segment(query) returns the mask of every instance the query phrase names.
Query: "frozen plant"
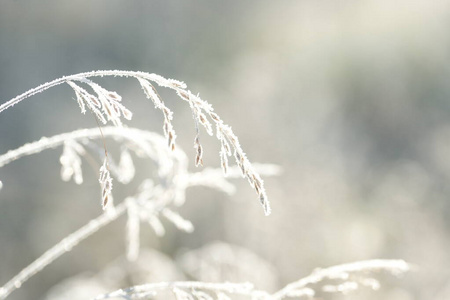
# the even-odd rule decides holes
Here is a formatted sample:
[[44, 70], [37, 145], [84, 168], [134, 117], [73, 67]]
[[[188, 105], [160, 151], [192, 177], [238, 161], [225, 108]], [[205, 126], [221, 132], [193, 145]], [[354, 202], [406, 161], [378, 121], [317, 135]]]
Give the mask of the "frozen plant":
[[[196, 128], [196, 135], [194, 139], [194, 146], [196, 150], [195, 162], [197, 166], [202, 164], [203, 149], [199, 140], [199, 123], [203, 126], [209, 135], [214, 135], [213, 123], [216, 129], [216, 135], [221, 144], [220, 154], [224, 173], [227, 174], [228, 166], [228, 156], [234, 155], [237, 165], [241, 168], [242, 176], [246, 178], [257, 193], [266, 215], [269, 215], [271, 210], [262, 179], [252, 166], [241, 147], [238, 139], [231, 129], [214, 111], [209, 103], [189, 91], [183, 82], [171, 79], [166, 79], [159, 75], [142, 72], [111, 70], [107, 71], [95, 71], [66, 76], [41, 85], [26, 92], [0, 105], [0, 113], [25, 99], [58, 85], [66, 83], [71, 86], [74, 91], [82, 113], [86, 113], [86, 106], [104, 125], [109, 121], [118, 126], [122, 126], [122, 117], [128, 120], [132, 118], [132, 113], [122, 104], [120, 95], [115, 92], [108, 90], [93, 82], [88, 78], [109, 76], [130, 77], [138, 80], [146, 96], [153, 101], [155, 107], [163, 112], [164, 118], [163, 130], [170, 149], [175, 149], [176, 134], [172, 125], [173, 113], [164, 103], [153, 84], [174, 90], [179, 97], [188, 103], [193, 114]], [[90, 92], [80, 85], [86, 85], [94, 92]]]
[[[370, 260], [335, 266], [328, 268], [315, 270], [312, 274], [297, 281], [289, 284], [277, 292], [272, 294], [266, 291], [257, 289], [250, 283], [231, 283], [181, 282], [161, 283], [141, 285], [115, 291], [110, 293], [97, 296], [94, 300], [109, 299], [145, 299], [156, 296], [165, 292], [171, 292], [176, 300], [212, 300], [216, 299], [220, 300], [231, 299], [234, 295], [243, 296], [248, 299], [257, 300], [306, 299], [314, 299], [321, 292], [346, 294], [362, 287], [368, 287], [375, 290], [379, 289], [379, 284], [377, 280], [372, 277], [381, 272], [387, 272], [397, 276], [401, 275], [410, 270], [410, 266], [402, 260]], [[322, 281], [331, 280], [337, 283], [334, 285], [321, 285]]]
[[[83, 182], [82, 161], [87, 157], [100, 161], [99, 180], [101, 191], [101, 203], [106, 212], [65, 238], [20, 272], [0, 288], [0, 299], [4, 299], [27, 280], [63, 254], [69, 251], [81, 241], [124, 214], [128, 215], [127, 230], [127, 256], [131, 261], [137, 258], [139, 251], [139, 240], [140, 224], [144, 222], [150, 225], [159, 236], [163, 235], [165, 231], [162, 218], [173, 224], [179, 229], [190, 233], [194, 229], [193, 224], [179, 215], [174, 208], [183, 204], [186, 187], [204, 185], [230, 193], [234, 190], [230, 183], [219, 176], [216, 170], [209, 169], [191, 174], [187, 170], [186, 155], [175, 144], [176, 135], [172, 123], [173, 115], [171, 111], [164, 103], [153, 84], [174, 90], [179, 97], [188, 103], [194, 117], [196, 132], [194, 143], [196, 150], [195, 165], [202, 165], [203, 148], [200, 143], [200, 124], [205, 128], [208, 134], [213, 135], [213, 123], [221, 146], [222, 171], [231, 178], [236, 176], [235, 168], [229, 168], [226, 156], [231, 156], [233, 153], [242, 176], [246, 177], [257, 193], [266, 215], [270, 214], [270, 207], [260, 175], [248, 160], [231, 128], [214, 112], [211, 105], [186, 89], [186, 85], [182, 82], [143, 72], [117, 71], [95, 71], [63, 77], [36, 87], [0, 105], [0, 113], [29, 97], [55, 86], [66, 83], [74, 90], [77, 102], [83, 114], [89, 111], [103, 124], [110, 122], [115, 126], [79, 130], [61, 134], [23, 145], [0, 156], [0, 167], [12, 162], [24, 156], [35, 154], [44, 150], [62, 146], [63, 150], [60, 158], [61, 166], [61, 178], [65, 181], [73, 180], [77, 185]], [[145, 94], [164, 115], [164, 138], [154, 133], [124, 126], [123, 119], [132, 119], [132, 113], [125, 106], [120, 95], [97, 84], [89, 78], [98, 76], [115, 76], [136, 78]], [[131, 152], [138, 157], [144, 157], [154, 160], [158, 168], [158, 176], [157, 180], [147, 179], [142, 183], [137, 193], [114, 205], [112, 193], [113, 179], [127, 185], [134, 177], [135, 169]], [[99, 147], [93, 140], [111, 138], [123, 145], [118, 165], [108, 154], [106, 148]], [[261, 165], [262, 171], [269, 176], [279, 171], [274, 167]]]
[[[62, 180], [83, 184], [83, 161], [88, 158], [98, 164], [101, 195], [99, 199], [104, 210], [102, 214], [66, 237], [0, 287], [0, 299], [5, 299], [30, 278], [85, 239], [123, 215], [127, 215], [126, 241], [127, 257], [131, 262], [139, 257], [141, 225], [148, 224], [159, 237], [166, 233], [166, 221], [185, 232], [192, 232], [195, 226], [177, 212], [177, 208], [185, 203], [185, 194], [187, 187], [203, 185], [231, 194], [235, 189], [228, 179], [239, 176], [245, 177], [256, 192], [266, 215], [271, 212], [261, 175], [275, 175], [280, 172], [278, 166], [251, 164], [242, 149], [237, 137], [215, 112], [210, 104], [188, 90], [183, 82], [143, 72], [116, 71], [95, 71], [62, 77], [34, 88], [0, 105], [0, 113], [31, 96], [61, 84], [68, 84], [73, 90], [82, 113], [90, 112], [104, 125], [110, 122], [114, 125], [74, 131], [40, 139], [0, 155], [0, 168], [22, 157], [58, 147], [63, 147], [60, 159]], [[95, 299], [119, 298], [128, 299], [147, 299], [167, 292], [178, 300], [191, 300], [230, 299], [236, 295], [256, 299], [280, 299], [305, 297], [312, 300], [319, 292], [348, 292], [363, 286], [378, 288], [378, 280], [368, 276], [381, 270], [397, 274], [405, 273], [410, 267], [402, 260], [373, 260], [317, 270], [309, 276], [291, 284], [273, 294], [255, 288], [252, 283], [169, 282], [150, 283], [132, 287], [97, 296]], [[159, 95], [153, 84], [174, 90], [183, 101], [187, 102], [194, 117], [195, 129], [195, 166], [203, 165], [203, 148], [200, 142], [200, 126], [204, 127], [209, 136], [215, 134], [220, 143], [221, 169], [206, 168], [196, 173], [188, 172], [186, 155], [176, 144], [176, 134], [172, 124], [173, 114]], [[164, 136], [141, 129], [127, 127], [123, 122], [132, 118], [132, 113], [123, 103], [120, 95], [101, 86], [90, 79], [99, 76], [111, 76], [128, 77], [136, 79], [146, 95], [164, 115], [163, 129]], [[157, 178], [145, 178], [136, 192], [114, 203], [113, 180], [127, 185], [134, 179], [136, 168], [133, 159], [149, 159], [155, 162], [157, 169]], [[120, 158], [116, 159], [94, 140], [112, 139], [121, 146]], [[234, 155], [237, 167], [229, 167], [227, 159]], [[327, 280], [332, 280], [334, 284], [320, 285]], [[225, 180], [222, 173], [228, 176]]]
[[[61, 174], [62, 179], [67, 181], [73, 178], [76, 184], [81, 184], [83, 180], [81, 165], [83, 156], [87, 155], [88, 149], [97, 147], [93, 140], [104, 138], [111, 138], [123, 146], [118, 166], [111, 164], [111, 172], [120, 183], [130, 183], [134, 174], [134, 168], [130, 152], [134, 153], [136, 157], [148, 158], [154, 161], [158, 166], [157, 179], [148, 179], [143, 182], [135, 195], [129, 197], [115, 206], [110, 205], [106, 212], [68, 236], [49, 250], [5, 284], [0, 290], [0, 299], [4, 299], [13, 291], [18, 288], [28, 279], [83, 240], [127, 212], [128, 217], [127, 228], [127, 256], [131, 261], [137, 258], [139, 251], [139, 238], [140, 226], [142, 222], [146, 223], [160, 236], [164, 235], [165, 231], [162, 218], [175, 225], [178, 229], [188, 232], [193, 232], [193, 224], [179, 215], [174, 209], [185, 203], [185, 191], [188, 187], [197, 186], [206, 186], [230, 193], [232, 184], [222, 178], [219, 184], [211, 185], [211, 178], [219, 177], [216, 169], [206, 169], [202, 171], [193, 173], [188, 173], [186, 155], [178, 148], [173, 150], [168, 149], [165, 138], [155, 133], [133, 128], [108, 126], [101, 128], [83, 129], [57, 135], [49, 138], [45, 137], [35, 142], [29, 143], [0, 156], [0, 167], [12, 162], [22, 157], [63, 145], [63, 152], [60, 159], [62, 167]], [[256, 164], [262, 174], [275, 175], [279, 171], [276, 166]], [[236, 177], [236, 172], [231, 172], [229, 178]], [[102, 151], [97, 148], [97, 155], [101, 156]]]

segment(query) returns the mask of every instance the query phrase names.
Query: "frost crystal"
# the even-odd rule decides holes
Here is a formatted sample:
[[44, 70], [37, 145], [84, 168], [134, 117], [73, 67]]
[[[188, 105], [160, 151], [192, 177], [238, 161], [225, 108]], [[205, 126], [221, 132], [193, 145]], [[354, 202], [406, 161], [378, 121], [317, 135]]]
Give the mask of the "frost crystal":
[[108, 166], [107, 161], [107, 157], [105, 157], [103, 164], [100, 169], [99, 181], [101, 186], [102, 194], [102, 208], [105, 209], [111, 197], [112, 185], [112, 180]]

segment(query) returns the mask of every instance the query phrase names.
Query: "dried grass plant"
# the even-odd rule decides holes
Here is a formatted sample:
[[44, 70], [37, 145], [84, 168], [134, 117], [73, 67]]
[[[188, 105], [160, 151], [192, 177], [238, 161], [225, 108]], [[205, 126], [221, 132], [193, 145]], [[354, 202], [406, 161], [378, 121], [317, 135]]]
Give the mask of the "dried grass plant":
[[[214, 111], [209, 103], [189, 91], [183, 82], [148, 73], [115, 70], [111, 71], [95, 71], [63, 77], [36, 87], [0, 105], [0, 113], [34, 95], [61, 84], [68, 84], [73, 90], [82, 113], [90, 112], [104, 125], [110, 122], [114, 125], [74, 131], [40, 139], [0, 155], [0, 168], [22, 157], [38, 153], [48, 149], [63, 147], [60, 159], [62, 180], [67, 181], [73, 180], [77, 185], [83, 182], [83, 161], [94, 160], [99, 166], [100, 202], [104, 210], [102, 214], [66, 237], [25, 268], [0, 288], [0, 299], [5, 299], [30, 278], [85, 239], [120, 216], [127, 214], [127, 258], [133, 262], [139, 255], [139, 232], [142, 224], [148, 224], [159, 237], [165, 234], [165, 222], [171, 223], [180, 230], [192, 233], [194, 225], [178, 213], [177, 208], [185, 203], [185, 190], [192, 186], [207, 186], [230, 194], [234, 192], [234, 187], [227, 179], [241, 176], [246, 178], [256, 192], [266, 215], [271, 212], [261, 175], [273, 176], [280, 172], [277, 166], [265, 164], [251, 164], [231, 128]], [[372, 276], [381, 271], [399, 275], [409, 270], [409, 265], [402, 260], [373, 260], [316, 270], [309, 276], [292, 283], [275, 293], [255, 289], [251, 283], [163, 282], [130, 287], [94, 297], [98, 299], [121, 298], [125, 299], [174, 298], [181, 300], [230, 299], [235, 296], [257, 299], [274, 299], [297, 298], [314, 299], [319, 293], [346, 293], [365, 285], [376, 290], [380, 284]], [[200, 126], [210, 135], [215, 134], [220, 143], [221, 169], [205, 168], [198, 172], [188, 172], [187, 156], [176, 144], [176, 133], [172, 124], [173, 114], [159, 95], [155, 85], [173, 90], [183, 101], [188, 103], [193, 115], [196, 133], [194, 140], [196, 166], [203, 165], [203, 148], [200, 142]], [[124, 123], [132, 118], [132, 112], [126, 108], [120, 95], [97, 84], [91, 78], [105, 76], [128, 77], [137, 80], [145, 95], [164, 116], [163, 130], [164, 136], [141, 129], [127, 127]], [[157, 178], [144, 180], [136, 193], [114, 204], [113, 197], [113, 180], [127, 185], [134, 179], [136, 168], [133, 162], [134, 158], [143, 158], [153, 160], [157, 167]], [[122, 150], [119, 159], [114, 159], [108, 153], [106, 147], [100, 147], [93, 141], [111, 139], [120, 145]], [[237, 166], [230, 167], [228, 160], [233, 155]]]

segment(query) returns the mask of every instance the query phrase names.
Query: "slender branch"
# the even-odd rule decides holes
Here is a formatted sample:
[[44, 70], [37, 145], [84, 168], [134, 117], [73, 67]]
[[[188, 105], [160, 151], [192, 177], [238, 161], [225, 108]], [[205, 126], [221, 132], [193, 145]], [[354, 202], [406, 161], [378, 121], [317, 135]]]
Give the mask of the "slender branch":
[[[160, 290], [167, 290], [176, 293], [177, 290], [185, 291], [187, 296], [195, 294], [196, 290], [217, 293], [226, 293], [248, 297], [252, 299], [267, 300], [278, 300], [286, 298], [296, 298], [305, 296], [309, 299], [313, 299], [315, 291], [306, 286], [318, 283], [326, 279], [345, 279], [350, 274], [356, 273], [360, 276], [366, 275], [370, 272], [385, 271], [398, 275], [408, 271], [411, 266], [402, 260], [369, 260], [354, 263], [339, 265], [324, 269], [319, 269], [315, 271], [310, 275], [288, 285], [279, 291], [271, 295], [265, 291], [261, 290], [256, 290], [252, 284], [248, 283], [243, 283], [239, 284], [226, 282], [222, 283], [188, 282], [171, 282], [153, 283], [140, 285], [118, 290], [110, 293], [100, 295], [92, 300], [97, 300], [114, 298], [135, 299], [147, 299], [148, 295], [156, 296]], [[176, 299], [185, 299], [182, 297]], [[186, 299], [192, 299], [187, 297]]]
[[[16, 149], [11, 150], [0, 156], [0, 168], [22, 157], [38, 153], [44, 150], [58, 147], [68, 140], [78, 140], [86, 138], [92, 139], [101, 138], [102, 134], [106, 137], [118, 137], [135, 142], [143, 138], [147, 141], [161, 144], [165, 143], [164, 139], [158, 134], [139, 129], [120, 127], [109, 126], [103, 128], [101, 133], [97, 128], [87, 129], [83, 129], [67, 133], [60, 134], [49, 138], [44, 137], [37, 141], [26, 144]], [[136, 139], [137, 135], [141, 137], [140, 139]]]
[[[265, 190], [263, 181], [251, 164], [241, 147], [238, 138], [232, 131], [230, 126], [226, 125], [217, 114], [213, 112], [212, 106], [189, 91], [184, 83], [176, 80], [164, 78], [156, 74], [142, 72], [115, 70], [101, 70], [66, 76], [43, 84], [11, 99], [0, 106], [0, 113], [12, 106], [31, 96], [63, 83], [68, 83], [74, 90], [77, 96], [77, 100], [82, 112], [86, 111], [86, 106], [98, 116], [105, 125], [108, 120], [119, 127], [122, 123], [120, 119], [122, 115], [127, 119], [131, 119], [132, 113], [119, 102], [121, 98], [117, 93], [108, 91], [86, 78], [93, 77], [113, 76], [117, 77], [132, 77], [137, 79], [148, 98], [154, 102], [156, 108], [162, 110], [164, 117], [164, 131], [170, 149], [174, 150], [176, 135], [171, 122], [173, 113], [165, 106], [156, 90], [150, 82], [154, 82], [161, 86], [173, 89], [181, 99], [189, 103], [195, 116], [196, 124], [202, 124], [210, 135], [213, 135], [211, 122], [207, 120], [206, 114], [212, 119], [217, 128], [217, 136], [222, 144], [222, 152], [231, 155], [230, 144], [234, 151], [235, 160], [242, 172], [242, 176], [248, 179], [249, 183], [256, 192], [266, 215], [271, 213], [270, 205]], [[196, 165], [200, 165], [203, 151], [196, 134], [195, 144], [197, 149], [196, 160]], [[92, 95], [80, 86], [76, 85], [74, 81], [82, 82], [91, 86], [97, 94], [98, 98]], [[227, 159], [222, 159], [225, 172], [227, 168]]]
[[144, 293], [155, 292], [158, 290], [191, 289], [207, 290], [215, 292], [222, 292], [239, 295], [250, 296], [255, 291], [252, 283], [210, 283], [191, 281], [186, 281], [184, 282], [165, 282], [149, 284], [140, 285], [118, 290], [110, 293], [97, 296], [94, 300], [114, 298], [121, 297], [127, 299], [132, 295]]
[[91, 221], [76, 231], [69, 235], [47, 251], [32, 263], [15, 276], [2, 287], [0, 289], [0, 299], [4, 299], [15, 290], [21, 287], [22, 284], [45, 267], [70, 250], [79, 243], [97, 231], [101, 228], [115, 220], [126, 211], [127, 206], [126, 202], [122, 202], [111, 211], [106, 212]]
[[[158, 83], [162, 78], [160, 75], [143, 72], [128, 71], [118, 70], [100, 70], [98, 71], [86, 72], [62, 77], [49, 82], [43, 84], [35, 88], [31, 89], [24, 93], [17, 96], [1, 105], [0, 106], [0, 113], [25, 99], [42, 92], [50, 88], [67, 82], [68, 81], [79, 81], [91, 77], [102, 77], [106, 76], [123, 77], [127, 77], [142, 78], [154, 81]], [[183, 83], [179, 82], [182, 89], [186, 86]], [[165, 86], [170, 88], [172, 86]]]
[[410, 265], [402, 260], [384, 260], [379, 259], [375, 260], [371, 260], [352, 263], [339, 265], [324, 269], [319, 269], [315, 271], [310, 275], [295, 282], [289, 284], [279, 291], [272, 295], [274, 300], [285, 298], [291, 291], [299, 290], [311, 284], [317, 283], [327, 278], [338, 278], [345, 274], [357, 272], [371, 272], [384, 270], [396, 274], [401, 274], [410, 270]]
[[[123, 139], [132, 142], [148, 157], [160, 163], [160, 168], [168, 168], [163, 165], [170, 162], [170, 168], [174, 168], [173, 173], [166, 170], [160, 174], [166, 176], [174, 176], [175, 174], [182, 179], [173, 180], [174, 184], [172, 188], [179, 188], [175, 184], [180, 181], [184, 192], [186, 186], [183, 182], [187, 170], [184, 163], [185, 157], [184, 153], [178, 149], [174, 152], [167, 150], [165, 146], [165, 139], [160, 135], [150, 132], [137, 129], [110, 126], [112, 127], [104, 127], [102, 133], [96, 128], [79, 130], [54, 136], [49, 138], [42, 138], [38, 141], [27, 144], [14, 150], [12, 150], [0, 156], [0, 167], [18, 159], [21, 157], [29, 155], [62, 145], [66, 140], [77, 140], [101, 138], [103, 136]], [[65, 253], [69, 251], [80, 242], [95, 232], [102, 227], [108, 224], [123, 214], [128, 207], [130, 201], [124, 201], [110, 211], [104, 213], [64, 239], [50, 249], [6, 283], [3, 287], [0, 287], [0, 299], [4, 299], [12, 292], [20, 287], [24, 282]], [[154, 209], [161, 209], [158, 205]], [[171, 156], [170, 160], [167, 155]]]

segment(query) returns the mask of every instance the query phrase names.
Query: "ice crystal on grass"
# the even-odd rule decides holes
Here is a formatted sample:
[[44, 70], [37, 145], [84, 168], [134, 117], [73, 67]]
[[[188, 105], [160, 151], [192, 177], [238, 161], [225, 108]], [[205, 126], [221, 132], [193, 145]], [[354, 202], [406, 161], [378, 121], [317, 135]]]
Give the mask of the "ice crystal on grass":
[[199, 137], [197, 136], [196, 136], [194, 144], [194, 148], [196, 149], [195, 166], [197, 167], [199, 166], [203, 166], [203, 158], [202, 160], [203, 153], [203, 149], [199, 141]]
[[[164, 116], [164, 123], [163, 127], [164, 133], [168, 141], [169, 148], [173, 150], [175, 146], [176, 135], [172, 125], [173, 113], [169, 108], [167, 108], [159, 95], [157, 91], [151, 83], [147, 80], [143, 78], [137, 77], [138, 80], [148, 99], [152, 100], [156, 108], [162, 111]], [[161, 79], [158, 81], [161, 82]]]
[[135, 286], [129, 288], [118, 290], [114, 292], [97, 296], [94, 300], [118, 298], [129, 299], [148, 299], [143, 296], [147, 293], [154, 293], [155, 296], [162, 295], [167, 295], [167, 291], [172, 292], [176, 300], [207, 300], [214, 299], [211, 295], [215, 294], [220, 299], [230, 299], [229, 295], [236, 295], [251, 296], [254, 291], [253, 285], [249, 283], [216, 283], [180, 281], [181, 282], [165, 282]]
[[[348, 293], [357, 289], [363, 286], [373, 289], [378, 289], [379, 285], [378, 281], [371, 277], [380, 272], [387, 272], [397, 276], [401, 275], [409, 271], [411, 266], [403, 260], [386, 260], [378, 259], [345, 264], [323, 269], [317, 269], [310, 275], [295, 282], [289, 284], [279, 291], [272, 295], [274, 300], [295, 297], [300, 294], [308, 295], [309, 299], [313, 299], [317, 293], [323, 292], [336, 293]], [[330, 280], [335, 281], [339, 281], [335, 284], [325, 284], [321, 286], [319, 283], [325, 282]]]
[[86, 106], [93, 112], [102, 123], [106, 124], [107, 120], [109, 120], [114, 124], [118, 126], [122, 125], [121, 116], [128, 120], [132, 119], [132, 114], [125, 106], [121, 104], [121, 96], [114, 92], [109, 91], [103, 88], [99, 85], [89, 80], [85, 79], [81, 81], [88, 84], [97, 95], [97, 96], [92, 95], [86, 90], [72, 81], [66, 81], [73, 89], [75, 93], [82, 113], [86, 113]]
[[[118, 165], [109, 159], [106, 151], [100, 170], [99, 179], [103, 209], [112, 208], [65, 238], [20, 272], [0, 288], [0, 299], [4, 299], [32, 276], [102, 227], [117, 219], [120, 215], [128, 213], [127, 234], [127, 255], [130, 260], [137, 259], [139, 252], [139, 242], [140, 222], [148, 223], [159, 236], [166, 232], [160, 219], [163, 217], [180, 229], [191, 233], [193, 229], [192, 223], [179, 215], [174, 209], [184, 203], [185, 190], [190, 186], [201, 185], [213, 187], [225, 191], [231, 191], [230, 183], [224, 179], [213, 185], [207, 177], [199, 172], [193, 175], [188, 172], [185, 154], [175, 147], [176, 134], [172, 124], [173, 113], [164, 103], [152, 83], [174, 90], [179, 97], [188, 103], [193, 114], [196, 131], [194, 142], [196, 153], [195, 165], [199, 166], [203, 164], [203, 149], [199, 138], [201, 125], [210, 136], [215, 125], [222, 148], [221, 152], [229, 156], [234, 152], [237, 164], [259, 195], [266, 214], [270, 213], [269, 203], [266, 198], [262, 181], [248, 160], [231, 128], [222, 121], [210, 104], [186, 89], [186, 85], [182, 82], [147, 73], [146, 72], [116, 71], [96, 71], [66, 76], [41, 85], [22, 94], [0, 105], [0, 113], [27, 98], [55, 86], [66, 83], [73, 89], [79, 108], [84, 115], [89, 110], [102, 123], [112, 122], [116, 127], [108, 127], [78, 130], [48, 138], [43, 137], [39, 141], [23, 145], [0, 156], [0, 167], [25, 156], [63, 145], [64, 149], [60, 159], [62, 165], [61, 176], [66, 181], [72, 179], [78, 184], [83, 183], [81, 157], [87, 156], [95, 163], [95, 158], [85, 152], [88, 146], [98, 152], [102, 152], [91, 143], [92, 139], [111, 137], [120, 142], [127, 141], [127, 148], [122, 151]], [[165, 139], [149, 132], [122, 126], [123, 119], [131, 120], [132, 114], [123, 104], [121, 96], [93, 82], [89, 77], [110, 76], [130, 77], [138, 80], [146, 95], [164, 115], [163, 128]], [[157, 162], [158, 183], [147, 180], [138, 193], [121, 202], [116, 207], [112, 207], [112, 176], [116, 176], [119, 182], [127, 184], [134, 178], [135, 169], [128, 148], [139, 157], [149, 158]], [[209, 300], [214, 294], [221, 298], [227, 298], [226, 294], [238, 294], [247, 295], [250, 291], [247, 285], [192, 283], [179, 283], [171, 286], [159, 285], [153, 286], [158, 290], [162, 288], [179, 289], [181, 297]], [[145, 286], [115, 293], [126, 298], [148, 298], [157, 292], [151, 287]], [[228, 160], [222, 158], [222, 168], [228, 168]], [[191, 176], [197, 177], [190, 181]]]
[[106, 156], [100, 169], [99, 182], [101, 186], [102, 198], [102, 208], [105, 209], [110, 201], [112, 189], [112, 180], [108, 166], [108, 164], [107, 157]]
[[[142, 72], [112, 70], [108, 71], [95, 71], [66, 76], [41, 85], [22, 94], [0, 105], [0, 113], [27, 98], [57, 85], [68, 83], [74, 91], [82, 113], [87, 111], [86, 106], [104, 124], [110, 121], [117, 126], [122, 125], [122, 118], [131, 119], [132, 114], [121, 102], [121, 98], [117, 93], [108, 90], [89, 79], [91, 77], [116, 76], [123, 77], [130, 77], [138, 80], [147, 98], [151, 99], [157, 109], [161, 110], [164, 116], [163, 130], [169, 149], [175, 150], [176, 135], [172, 123], [173, 113], [165, 104], [152, 83], [174, 90], [181, 99], [189, 103], [196, 123], [195, 154], [195, 165], [202, 165], [203, 150], [200, 143], [198, 125], [202, 124], [208, 134], [213, 135], [213, 124], [216, 128], [217, 136], [221, 143], [220, 157], [223, 170], [226, 174], [228, 167], [228, 161], [225, 157], [225, 153], [230, 156], [233, 151], [237, 163], [242, 171], [242, 175], [247, 178], [249, 182], [256, 192], [266, 215], [270, 214], [271, 210], [262, 179], [254, 169], [241, 147], [237, 137], [232, 130], [213, 110], [211, 104], [190, 92], [183, 82], [171, 79], [167, 79], [159, 75]], [[87, 85], [95, 93], [91, 93], [80, 85]]]
[[[224, 123], [208, 102], [190, 92], [182, 82], [145, 72], [112, 71], [96, 71], [63, 77], [30, 90], [0, 105], [0, 112], [33, 95], [60, 84], [66, 83], [74, 90], [77, 102], [82, 112], [90, 111], [105, 125], [109, 120], [116, 126], [81, 130], [46, 138], [25, 145], [0, 156], [0, 167], [26, 155], [63, 145], [61, 176], [64, 181], [74, 180], [78, 184], [83, 183], [81, 157], [87, 154], [85, 148], [91, 139], [111, 137], [120, 142], [126, 142], [127, 147], [122, 150], [118, 166], [110, 164], [106, 150], [99, 173], [103, 209], [110, 207], [107, 211], [63, 239], [11, 279], [0, 290], [0, 299], [4, 299], [31, 277], [86, 238], [122, 215], [127, 214], [127, 258], [132, 261], [139, 259], [141, 222], [149, 224], [159, 237], [165, 233], [162, 218], [174, 224], [176, 228], [191, 233], [195, 227], [175, 210], [184, 203], [186, 188], [193, 186], [209, 186], [229, 193], [234, 189], [226, 179], [218, 179], [217, 173], [223, 171], [230, 178], [238, 175], [246, 178], [257, 194], [266, 214], [270, 214], [270, 206], [260, 174], [258, 166], [251, 164], [230, 126]], [[378, 289], [380, 284], [373, 276], [382, 271], [397, 275], [408, 271], [410, 266], [402, 260], [372, 260], [315, 270], [311, 275], [289, 284], [274, 294], [255, 288], [251, 283], [217, 283], [186, 281], [150, 283], [131, 287], [100, 295], [96, 299], [120, 298], [127, 299], [147, 299], [151, 297], [161, 297], [171, 293], [178, 300], [228, 300], [235, 296], [256, 300], [275, 300], [303, 297], [309, 299], [320, 297], [320, 293], [348, 293], [362, 287]], [[195, 124], [196, 134], [194, 140], [196, 166], [203, 165], [203, 150], [200, 140], [200, 125], [212, 136], [214, 126], [220, 145], [221, 169], [208, 169], [195, 173], [188, 172], [185, 154], [175, 146], [176, 135], [172, 124], [173, 114], [163, 101], [152, 83], [174, 90], [181, 99], [189, 104]], [[130, 77], [138, 80], [145, 94], [164, 115], [164, 138], [149, 132], [122, 126], [123, 119], [131, 120], [132, 114], [123, 104], [121, 96], [88, 79], [96, 76], [113, 76]], [[129, 149], [139, 157], [148, 158], [158, 163], [157, 180], [145, 179], [138, 192], [112, 207], [112, 176], [116, 176], [119, 182], [127, 184], [134, 178], [135, 170]], [[250, 261], [252, 257], [239, 250], [241, 259], [231, 258], [243, 270], [241, 260]], [[236, 166], [229, 167], [229, 158], [234, 156]], [[255, 273], [255, 268], [251, 268], [251, 272]]]
[[[97, 296], [95, 300], [116, 298], [131, 299], [145, 299], [146, 293], [154, 293], [155, 296], [162, 294], [166, 291], [171, 291], [177, 300], [208, 300], [212, 299], [227, 300], [235, 296], [243, 296], [238, 299], [265, 300], [296, 299], [317, 299], [319, 293], [323, 292], [336, 293], [348, 293], [360, 288], [363, 285], [359, 279], [355, 281], [350, 278], [351, 277], [365, 278], [369, 275], [373, 275], [382, 271], [391, 273], [395, 275], [402, 274], [410, 269], [409, 265], [401, 260], [370, 260], [341, 265], [315, 271], [310, 275], [295, 282], [289, 284], [274, 294], [271, 294], [266, 291], [256, 289], [252, 283], [214, 283], [194, 281], [180, 282], [166, 282], [140, 285]], [[345, 274], [351, 276], [334, 286], [323, 284], [328, 280], [338, 278], [346, 278]]]

